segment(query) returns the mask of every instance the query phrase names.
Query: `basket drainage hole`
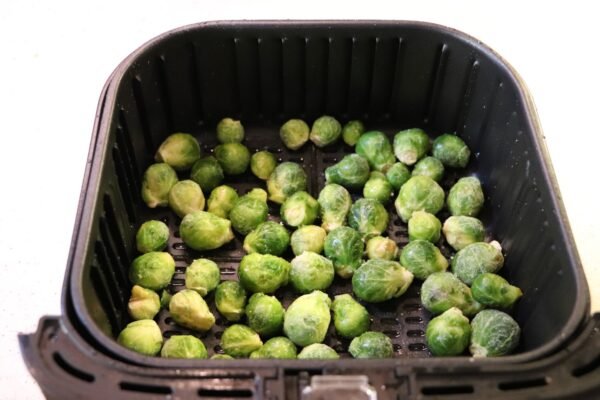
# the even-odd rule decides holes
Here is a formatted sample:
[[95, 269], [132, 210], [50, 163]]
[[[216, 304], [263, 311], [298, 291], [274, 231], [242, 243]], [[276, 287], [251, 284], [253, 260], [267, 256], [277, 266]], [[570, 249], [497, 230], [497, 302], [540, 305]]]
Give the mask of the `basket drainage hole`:
[[474, 389], [473, 386], [467, 385], [460, 386], [441, 386], [423, 387], [420, 392], [424, 395], [446, 395], [467, 394], [474, 393]]
[[146, 393], [157, 394], [166, 394], [164, 395], [172, 394], [171, 388], [166, 386], [158, 386], [138, 383], [126, 382], [121, 382], [119, 385], [122, 390], [127, 391]]
[[506, 382], [502, 382], [498, 384], [498, 388], [504, 391], [525, 389], [535, 387], [546, 386], [548, 383], [548, 379], [545, 377], [541, 378], [537, 378], [526, 380], [514, 381]]
[[425, 335], [424, 331], [420, 330], [411, 330], [407, 331], [407, 336], [410, 337], [422, 337]]
[[423, 351], [427, 350], [427, 346], [425, 344], [421, 343], [412, 343], [408, 345], [408, 349], [415, 352], [418, 351]]
[[70, 363], [65, 360], [58, 352], [53, 353], [53, 358], [56, 363], [59, 367], [70, 375], [80, 380], [87, 382], [94, 382], [95, 378], [94, 376], [75, 367]]
[[198, 390], [198, 397], [221, 398], [248, 398], [253, 397], [253, 392], [249, 389], [216, 389], [202, 388]]

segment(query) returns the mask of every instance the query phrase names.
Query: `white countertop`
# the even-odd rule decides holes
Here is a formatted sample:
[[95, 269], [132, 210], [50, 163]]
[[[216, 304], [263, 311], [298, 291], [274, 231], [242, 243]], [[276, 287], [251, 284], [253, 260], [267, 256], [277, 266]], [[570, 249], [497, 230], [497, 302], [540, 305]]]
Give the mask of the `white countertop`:
[[60, 314], [60, 293], [97, 102], [104, 82], [121, 60], [150, 38], [182, 25], [209, 20], [240, 19], [410, 19], [434, 22], [453, 27], [476, 37], [496, 50], [518, 70], [533, 95], [581, 259], [585, 268], [595, 311], [600, 311], [600, 214], [598, 205], [600, 133], [597, 123], [600, 112], [600, 54], [597, 50], [600, 28], [592, 2], [541, 2], [505, 1], [498, 5], [476, 1], [363, 1], [353, 7], [347, 2], [304, 1], [300, 2], [226, 1], [219, 2], [138, 0], [132, 1], [105, 0], [88, 2], [19, 0], [0, 2], [0, 139], [0, 194], [0, 268], [3, 283], [0, 330], [0, 399], [42, 399], [41, 393], [23, 364], [16, 338], [17, 332], [34, 332], [39, 316]]

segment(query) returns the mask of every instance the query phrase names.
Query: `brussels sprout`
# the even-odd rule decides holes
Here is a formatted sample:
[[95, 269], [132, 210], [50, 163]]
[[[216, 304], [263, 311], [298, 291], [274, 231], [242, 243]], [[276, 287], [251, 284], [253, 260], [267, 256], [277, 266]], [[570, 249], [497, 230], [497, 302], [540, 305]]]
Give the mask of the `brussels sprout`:
[[168, 310], [171, 299], [172, 299], [172, 295], [165, 289], [163, 289], [161, 294], [160, 301], [160, 306], [162, 309], [166, 309]]
[[413, 274], [402, 266], [399, 262], [377, 259], [364, 262], [355, 272], [352, 278], [352, 285], [354, 294], [360, 299], [368, 302], [375, 303], [386, 301], [401, 296], [408, 288], [413, 280]]
[[313, 252], [319, 254], [323, 252], [324, 244], [327, 233], [323, 228], [313, 225], [307, 225], [301, 227], [292, 233], [291, 238], [291, 245], [294, 255], [298, 256], [305, 251]]
[[239, 120], [235, 120], [231, 118], [224, 118], [219, 121], [216, 127], [217, 138], [220, 143], [240, 143], [243, 141], [245, 134], [244, 128], [242, 124]]
[[332, 306], [334, 324], [337, 334], [345, 338], [351, 339], [362, 334], [368, 330], [370, 325], [370, 317], [368, 312], [365, 307], [352, 298], [351, 294], [344, 294], [335, 296]]
[[444, 192], [437, 182], [426, 176], [414, 176], [409, 179], [401, 188], [395, 203], [395, 207], [398, 214], [401, 218], [403, 222], [407, 222], [411, 218], [413, 211], [424, 211], [435, 214], [441, 210], [444, 204]]
[[474, 357], [489, 357], [506, 355], [512, 352], [518, 346], [521, 330], [517, 322], [509, 315], [501, 311], [491, 309], [482, 311], [475, 316], [471, 322], [472, 333], [471, 338], [470, 351]]
[[448, 262], [437, 247], [428, 241], [422, 240], [416, 240], [410, 242], [402, 249], [400, 257], [400, 263], [414, 275], [418, 279], [424, 280], [431, 274], [437, 272], [445, 271], [448, 266]]
[[215, 324], [215, 317], [210, 311], [207, 304], [203, 298], [195, 290], [184, 289], [173, 295], [169, 305], [169, 311], [174, 321], [178, 324], [186, 328], [199, 331], [207, 331]]
[[388, 138], [383, 132], [377, 131], [371, 131], [365, 133], [361, 136], [356, 144], [355, 151], [367, 160], [371, 169], [379, 171], [386, 172], [396, 161], [392, 147]]
[[282, 219], [288, 226], [297, 227], [304, 225], [309, 225], [313, 223], [318, 216], [319, 208], [319, 203], [311, 195], [304, 191], [298, 191], [287, 198], [281, 206], [280, 213]]
[[205, 199], [202, 191], [199, 185], [195, 182], [191, 180], [184, 180], [178, 182], [174, 185], [169, 193], [169, 205], [174, 212], [181, 218], [190, 213], [203, 210], [205, 205]]
[[284, 325], [283, 329], [286, 336], [298, 346], [307, 346], [314, 343], [321, 343], [325, 338], [331, 318], [330, 313], [331, 300], [326, 294], [317, 290], [309, 294], [303, 295], [294, 300], [287, 310], [284, 317]]
[[456, 250], [458, 251], [470, 244], [483, 241], [485, 236], [485, 229], [483, 223], [477, 218], [466, 216], [451, 216], [445, 221], [442, 229], [447, 243]]
[[224, 281], [218, 285], [215, 291], [215, 301], [216, 307], [220, 314], [226, 318], [229, 321], [235, 322], [240, 320], [244, 312], [244, 308], [246, 304], [246, 293], [238, 281]]
[[118, 337], [118, 343], [131, 350], [144, 355], [153, 356], [157, 355], [160, 351], [163, 343], [163, 337], [160, 329], [157, 323], [153, 320], [149, 319], [140, 320], [129, 323], [120, 333]]
[[201, 151], [199, 143], [192, 135], [184, 133], [174, 133], [166, 138], [159, 147], [155, 156], [155, 162], [164, 163], [168, 164], [176, 170], [183, 171], [190, 169], [195, 162], [201, 157]]
[[267, 181], [267, 188], [269, 195], [269, 200], [279, 204], [281, 204], [291, 195], [299, 191], [305, 191], [307, 188], [307, 176], [304, 170], [299, 164], [292, 162], [283, 162], [277, 166]]
[[201, 340], [191, 335], [174, 335], [165, 341], [161, 351], [161, 357], [166, 358], [198, 359], [204, 359], [208, 358], [208, 354], [204, 344]]
[[378, 332], [368, 331], [357, 337], [352, 340], [349, 347], [350, 354], [355, 358], [389, 358], [393, 357], [394, 350], [390, 339], [382, 333]]
[[412, 172], [412, 176], [427, 176], [437, 182], [440, 182], [443, 177], [444, 173], [444, 167], [441, 161], [434, 157], [429, 156], [422, 159], [417, 162], [414, 167]]
[[480, 303], [486, 306], [496, 308], [510, 308], [522, 295], [521, 289], [508, 283], [504, 278], [498, 275], [490, 273], [483, 273], [476, 277], [472, 283], [471, 290], [474, 298]]
[[444, 312], [453, 307], [457, 307], [467, 316], [473, 316], [482, 309], [482, 305], [473, 299], [470, 288], [450, 272], [438, 272], [430, 275], [424, 282], [421, 288], [421, 302], [425, 308], [434, 314], [439, 314]]
[[253, 293], [259, 292], [266, 293], [271, 293], [288, 283], [291, 266], [289, 262], [282, 258], [267, 254], [252, 253], [243, 257], [239, 265], [238, 274], [240, 282], [245, 289]]
[[314, 121], [312, 127], [310, 134], [310, 140], [318, 147], [324, 147], [337, 142], [342, 132], [342, 128], [339, 122], [333, 117], [325, 115]]
[[240, 324], [235, 324], [226, 328], [223, 332], [220, 344], [225, 353], [236, 358], [248, 357], [253, 352], [259, 349], [263, 344], [258, 334], [253, 330], [247, 326]]
[[291, 262], [290, 281], [295, 290], [301, 293], [308, 293], [314, 290], [326, 290], [331, 284], [335, 274], [333, 263], [328, 259], [316, 253], [310, 252], [304, 252], [300, 255], [295, 257]]
[[387, 211], [382, 204], [375, 200], [362, 198], [358, 200], [352, 205], [348, 218], [348, 224], [355, 229], [366, 239], [379, 235], [387, 229], [389, 218]]
[[484, 196], [480, 182], [476, 177], [466, 177], [460, 179], [453, 185], [448, 194], [447, 203], [448, 208], [452, 215], [462, 215], [474, 217], [478, 214], [482, 207], [484, 202]]
[[246, 197], [253, 198], [261, 201], [265, 203], [267, 203], [268, 198], [268, 194], [267, 193], [264, 189], [258, 188], [253, 188], [244, 195]]
[[204, 193], [208, 193], [218, 186], [224, 178], [224, 172], [220, 164], [214, 156], [208, 156], [197, 161], [193, 166], [190, 175], [190, 179], [197, 183], [201, 188]]
[[455, 135], [451, 134], [443, 134], [435, 139], [433, 143], [433, 148], [432, 152], [434, 157], [440, 160], [445, 166], [455, 168], [464, 168], [468, 163], [470, 155], [470, 150], [462, 139]]
[[246, 235], [256, 228], [262, 223], [266, 221], [268, 217], [268, 207], [266, 202], [259, 199], [252, 195], [246, 194], [238, 199], [229, 213], [229, 218], [234, 229], [241, 234]]
[[328, 232], [344, 225], [346, 220], [347, 215], [352, 205], [352, 200], [350, 194], [344, 187], [337, 184], [327, 184], [321, 191], [317, 200], [319, 204], [322, 223], [322, 227]]
[[168, 206], [168, 196], [171, 189], [178, 181], [177, 175], [174, 169], [165, 163], [151, 165], [145, 172], [143, 176], [141, 195], [143, 200], [149, 208], [164, 207]]
[[363, 190], [363, 197], [373, 199], [383, 204], [387, 204], [392, 196], [392, 192], [393, 190], [392, 186], [384, 175], [379, 172], [375, 171], [371, 173], [369, 180], [365, 184]]
[[147, 289], [155, 290], [159, 290], [167, 286], [170, 282], [175, 272], [175, 262], [172, 256], [166, 252], [149, 252], [135, 258], [129, 271], [129, 278], [132, 283]]
[[269, 296], [262, 293], [255, 293], [250, 298], [246, 307], [245, 311], [249, 326], [257, 332], [262, 337], [268, 337], [273, 336], [279, 333], [283, 327], [284, 315], [285, 311], [278, 299], [274, 296]]
[[348, 121], [344, 126], [342, 130], [342, 136], [343, 140], [347, 145], [351, 146], [355, 146], [362, 134], [364, 133], [365, 129], [364, 125], [361, 121], [357, 120]]
[[207, 211], [221, 218], [228, 218], [230, 210], [233, 208], [238, 199], [238, 195], [234, 188], [226, 185], [222, 185], [213, 189], [207, 202]]
[[160, 300], [158, 295], [152, 290], [146, 289], [135, 284], [132, 288], [128, 304], [128, 311], [130, 316], [135, 320], [153, 319], [160, 309]]
[[138, 230], [136, 236], [136, 246], [138, 251], [142, 253], [146, 253], [154, 251], [161, 251], [165, 249], [168, 243], [169, 235], [170, 234], [168, 226], [163, 222], [154, 220], [150, 220], [142, 224]]
[[364, 250], [364, 244], [360, 234], [354, 229], [347, 227], [340, 227], [333, 230], [326, 236], [324, 244], [324, 253], [333, 263], [335, 271], [341, 278], [348, 278], [352, 276], [354, 272], [362, 263], [362, 257]]
[[474, 279], [479, 275], [486, 272], [494, 273], [501, 269], [504, 263], [504, 258], [500, 249], [500, 245], [496, 242], [488, 243], [478, 242], [469, 245], [458, 251], [453, 258], [451, 264], [452, 272], [461, 280], [468, 285], [471, 285]]
[[211, 213], [202, 211], [196, 211], [185, 216], [180, 225], [180, 235], [185, 244], [191, 248], [199, 251], [216, 249], [231, 241], [234, 237], [231, 227], [231, 223], [228, 219], [221, 218]]
[[297, 350], [295, 345], [292, 341], [285, 337], [275, 337], [268, 340], [257, 350], [250, 354], [250, 359], [297, 359]]
[[350, 154], [345, 156], [337, 163], [325, 169], [326, 182], [329, 184], [334, 183], [341, 185], [349, 189], [358, 189], [362, 188], [369, 178], [370, 174], [370, 168], [367, 160], [358, 154]]
[[245, 238], [243, 246], [244, 250], [248, 253], [272, 254], [278, 256], [285, 252], [290, 242], [290, 236], [285, 227], [278, 223], [271, 221], [267, 221], [262, 223], [254, 230], [249, 233]]
[[414, 128], [401, 131], [396, 134], [394, 138], [393, 145], [394, 153], [398, 160], [406, 165], [413, 165], [429, 151], [430, 147], [430, 140], [426, 133], [422, 129]]
[[303, 146], [309, 139], [310, 128], [303, 120], [297, 119], [290, 119], [280, 127], [280, 137], [282, 141], [286, 147], [292, 150], [297, 150]]
[[398, 191], [411, 177], [411, 173], [407, 167], [402, 163], [396, 162], [388, 169], [386, 173], [386, 177], [392, 186], [394, 190]]
[[225, 143], [215, 147], [214, 152], [215, 156], [226, 175], [239, 175], [245, 173], [250, 162], [251, 155], [247, 147], [240, 143]]
[[297, 357], [299, 359], [319, 359], [323, 360], [332, 359], [339, 359], [339, 356], [335, 350], [328, 346], [324, 344], [320, 343], [315, 343], [310, 345], [303, 348], [300, 352]]
[[427, 345], [432, 354], [436, 356], [456, 356], [462, 354], [469, 344], [471, 332], [471, 328], [468, 318], [464, 316], [460, 309], [452, 307], [440, 315], [432, 319], [427, 326], [426, 331], [426, 337]]
[[408, 222], [408, 232], [410, 241], [417, 240], [425, 240], [434, 243], [438, 241], [440, 237], [441, 223], [438, 218], [434, 215], [424, 211], [414, 211]]
[[235, 359], [231, 356], [226, 354], [215, 354], [209, 358], [212, 360], [233, 360]]
[[375, 236], [367, 241], [366, 248], [367, 257], [370, 259], [375, 259], [394, 260], [398, 258], [399, 251], [398, 247], [394, 241], [389, 238], [384, 237], [380, 236]]
[[210, 292], [216, 288], [220, 281], [220, 270], [217, 264], [211, 260], [203, 258], [194, 260], [186, 269], [185, 274], [185, 287], [188, 289], [194, 290], [204, 297]]
[[258, 178], [266, 181], [277, 166], [277, 161], [275, 157], [271, 152], [265, 150], [254, 153], [251, 157], [250, 164], [252, 173]]

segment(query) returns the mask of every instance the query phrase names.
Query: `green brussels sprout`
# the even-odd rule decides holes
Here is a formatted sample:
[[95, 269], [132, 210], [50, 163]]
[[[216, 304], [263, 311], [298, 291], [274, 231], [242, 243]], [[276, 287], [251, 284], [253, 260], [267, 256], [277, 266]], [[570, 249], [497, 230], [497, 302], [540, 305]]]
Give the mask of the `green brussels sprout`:
[[264, 189], [258, 188], [253, 188], [244, 195], [246, 197], [253, 198], [261, 201], [265, 203], [267, 203], [268, 198], [268, 194], [267, 193]]
[[297, 150], [303, 146], [309, 139], [310, 128], [303, 120], [297, 119], [290, 119], [281, 126], [280, 131], [280, 137], [282, 141], [286, 147], [292, 150]]
[[271, 337], [281, 332], [283, 325], [285, 311], [278, 299], [274, 296], [269, 296], [262, 293], [256, 293], [251, 296], [245, 309], [248, 325], [262, 337]]
[[204, 299], [195, 290], [184, 289], [173, 295], [169, 304], [169, 311], [174, 321], [178, 324], [186, 328], [199, 331], [207, 331], [215, 324], [215, 318]]
[[483, 310], [475, 316], [471, 322], [472, 331], [470, 349], [471, 354], [475, 357], [489, 357], [506, 355], [512, 352], [518, 346], [521, 330], [517, 322], [509, 315], [501, 311], [489, 309], [490, 310]]
[[119, 344], [131, 350], [144, 355], [151, 356], [155, 356], [160, 352], [163, 342], [163, 337], [160, 329], [157, 323], [153, 320], [149, 319], [140, 320], [129, 323], [120, 333], [117, 340]]
[[478, 214], [482, 207], [484, 202], [484, 196], [480, 182], [476, 177], [466, 177], [460, 179], [453, 185], [448, 194], [447, 203], [448, 208], [452, 215], [462, 215], [474, 217]]
[[349, 189], [361, 189], [370, 177], [370, 168], [367, 160], [358, 154], [350, 154], [345, 156], [337, 163], [325, 169], [326, 184], [330, 184], [333, 183], [341, 185]]
[[225, 353], [235, 358], [241, 358], [250, 356], [251, 353], [259, 349], [263, 344], [258, 334], [253, 330], [247, 326], [240, 324], [235, 324], [226, 328], [223, 332], [220, 344]]
[[249, 233], [245, 238], [243, 246], [244, 250], [248, 253], [270, 254], [278, 256], [284, 253], [288, 248], [290, 241], [290, 235], [286, 228], [280, 224], [272, 221], [266, 221], [257, 226], [257, 228]]
[[166, 163], [176, 170], [181, 171], [189, 170], [192, 166], [201, 156], [201, 151], [199, 143], [192, 135], [184, 133], [174, 133], [169, 136], [162, 142], [155, 155], [155, 161], [161, 163]]
[[454, 275], [449, 272], [438, 272], [430, 275], [424, 282], [421, 288], [421, 302], [426, 309], [434, 314], [439, 314], [444, 312], [453, 307], [457, 307], [467, 316], [473, 316], [484, 307], [473, 298], [470, 288]]
[[339, 356], [335, 350], [328, 346], [324, 344], [320, 343], [315, 343], [310, 345], [303, 348], [298, 355], [296, 359], [313, 359], [328, 360], [339, 359]]
[[322, 223], [322, 226], [325, 231], [329, 232], [345, 224], [346, 218], [352, 204], [352, 200], [350, 194], [343, 186], [336, 184], [327, 184], [321, 191], [317, 200], [319, 204]]
[[251, 155], [247, 147], [240, 143], [225, 143], [215, 147], [214, 152], [215, 156], [226, 175], [239, 175], [245, 173], [250, 162]]
[[394, 260], [398, 258], [399, 250], [397, 245], [394, 241], [389, 238], [384, 237], [380, 236], [375, 236], [368, 240], [366, 244], [366, 251], [368, 259], [375, 259]]
[[199, 185], [195, 182], [191, 180], [184, 180], [178, 182], [174, 185], [169, 193], [169, 205], [174, 212], [181, 218], [190, 213], [203, 210], [205, 205], [205, 199], [202, 191]]
[[297, 350], [295, 345], [292, 341], [285, 337], [275, 337], [266, 341], [261, 347], [250, 354], [250, 359], [297, 359]]
[[151, 220], [143, 223], [138, 230], [136, 234], [136, 246], [138, 251], [142, 253], [146, 253], [154, 251], [161, 251], [165, 249], [168, 243], [169, 236], [170, 234], [168, 226], [163, 222], [155, 220]]
[[379, 235], [387, 229], [389, 218], [388, 214], [384, 206], [378, 201], [371, 199], [362, 198], [357, 200], [352, 206], [348, 215], [348, 224], [355, 229], [366, 239]]
[[234, 206], [238, 199], [238, 193], [231, 187], [224, 184], [213, 189], [207, 201], [207, 211], [221, 218], [228, 218], [229, 213]]
[[480, 303], [486, 306], [496, 308], [510, 308], [523, 294], [520, 288], [509, 284], [504, 278], [498, 275], [490, 273], [483, 273], [476, 277], [472, 283], [471, 290], [474, 298]]
[[350, 294], [343, 294], [335, 296], [332, 306], [334, 324], [337, 334], [345, 338], [351, 339], [360, 335], [369, 330], [370, 323], [370, 317], [366, 308], [355, 300], [354, 300]]
[[220, 314], [230, 321], [234, 322], [239, 321], [244, 313], [244, 308], [246, 304], [246, 293], [242, 286], [236, 281], [224, 281], [218, 285], [215, 291], [215, 305]]
[[291, 245], [294, 255], [298, 256], [305, 251], [313, 252], [319, 254], [323, 252], [324, 244], [327, 233], [322, 227], [311, 225], [305, 225], [293, 232], [291, 236]]
[[297, 345], [303, 347], [315, 343], [321, 343], [325, 338], [331, 319], [330, 311], [331, 301], [327, 294], [317, 290], [309, 294], [302, 295], [292, 302], [285, 313], [283, 330], [286, 336]]
[[212, 360], [233, 360], [235, 359], [231, 356], [226, 354], [215, 354], [209, 358]]
[[432, 152], [434, 157], [440, 160], [446, 167], [457, 168], [464, 168], [468, 163], [470, 155], [470, 150], [463, 140], [457, 136], [452, 134], [444, 134], [434, 139]]
[[399, 161], [409, 166], [414, 164], [428, 152], [430, 148], [430, 141], [428, 136], [423, 130], [416, 128], [399, 131], [394, 137], [393, 146], [395, 155]]
[[304, 191], [298, 191], [287, 198], [281, 206], [280, 213], [282, 219], [288, 226], [297, 227], [312, 224], [317, 218], [319, 210], [319, 203], [311, 195]]
[[162, 309], [166, 309], [168, 310], [170, 302], [172, 298], [172, 296], [170, 292], [169, 292], [165, 289], [163, 289], [161, 294], [160, 301], [160, 306]]
[[344, 126], [342, 130], [342, 136], [343, 140], [347, 145], [351, 146], [355, 146], [362, 134], [364, 133], [365, 129], [364, 125], [361, 121], [357, 120], [348, 121]]
[[425, 240], [434, 243], [438, 242], [439, 238], [440, 238], [441, 222], [436, 216], [425, 211], [414, 211], [411, 217], [408, 221], [408, 232], [410, 241], [417, 240]]
[[231, 118], [222, 118], [218, 123], [216, 127], [216, 132], [218, 141], [223, 144], [228, 143], [240, 143], [244, 140], [245, 132], [243, 125], [239, 120], [235, 120]]
[[377, 259], [372, 259], [362, 264], [355, 272], [352, 278], [352, 286], [354, 294], [361, 300], [373, 303], [377, 303], [400, 297], [408, 288], [414, 279], [413, 274], [396, 261]]
[[228, 219], [221, 218], [211, 213], [202, 211], [196, 211], [185, 216], [180, 225], [180, 235], [185, 244], [191, 248], [199, 251], [216, 249], [229, 242], [234, 239], [234, 235], [231, 229], [231, 223]]
[[367, 160], [371, 169], [378, 171], [386, 172], [396, 161], [392, 147], [392, 146], [388, 138], [383, 132], [377, 131], [371, 131], [365, 133], [361, 136], [356, 144], [355, 151]]
[[448, 268], [448, 262], [439, 249], [435, 245], [428, 241], [422, 240], [416, 240], [410, 242], [402, 249], [400, 257], [400, 263], [407, 269], [418, 279], [424, 280], [432, 273], [444, 271]]
[[504, 263], [504, 260], [499, 243], [494, 241], [490, 243], [479, 242], [471, 244], [458, 251], [453, 258], [451, 264], [452, 272], [461, 280], [468, 285], [471, 285], [474, 279], [479, 275], [486, 272], [494, 273], [501, 269]]
[[205, 193], [208, 193], [220, 184], [224, 178], [224, 172], [220, 164], [214, 156], [209, 156], [196, 161], [193, 166], [190, 175], [190, 179], [197, 183]]
[[326, 236], [324, 244], [324, 254], [332, 261], [336, 273], [343, 278], [348, 278], [352, 276], [354, 272], [362, 264], [362, 257], [364, 250], [364, 243], [360, 234], [355, 230], [349, 227], [340, 227], [333, 230]]
[[309, 138], [318, 147], [324, 147], [328, 145], [333, 144], [338, 140], [342, 132], [342, 128], [339, 122], [333, 117], [325, 115], [314, 121], [312, 127]]
[[434, 157], [428, 156], [418, 161], [415, 165], [412, 172], [412, 176], [427, 176], [437, 182], [440, 182], [443, 177], [444, 173], [444, 167], [441, 161]]
[[483, 241], [485, 237], [485, 229], [483, 223], [478, 219], [474, 217], [464, 216], [451, 216], [445, 221], [442, 229], [447, 243], [453, 248], [458, 251], [470, 244]]
[[234, 229], [241, 234], [246, 235], [266, 221], [268, 217], [268, 207], [266, 202], [259, 199], [252, 195], [246, 194], [238, 199], [234, 206], [229, 213], [229, 218]]
[[178, 181], [177, 175], [174, 169], [165, 163], [152, 164], [145, 172], [143, 176], [141, 193], [143, 201], [145, 202], [148, 207], [152, 208], [169, 206], [168, 196], [171, 189]]
[[295, 257], [291, 262], [290, 281], [295, 290], [301, 293], [308, 293], [314, 290], [325, 290], [332, 284], [335, 273], [333, 263], [328, 259], [319, 254], [311, 252], [304, 252], [300, 255]]
[[436, 356], [456, 356], [462, 354], [469, 345], [471, 333], [471, 328], [468, 318], [464, 316], [460, 309], [452, 307], [440, 315], [432, 319], [427, 326], [426, 331], [426, 339], [427, 345], [432, 354]]
[[152, 290], [146, 289], [135, 284], [132, 288], [128, 304], [128, 311], [130, 316], [135, 320], [153, 319], [160, 309], [160, 300], [158, 295]]
[[304, 170], [299, 164], [292, 162], [283, 162], [277, 166], [267, 181], [267, 188], [269, 195], [269, 200], [281, 205], [290, 196], [299, 191], [306, 191], [307, 187], [307, 176]]
[[277, 166], [277, 161], [274, 155], [268, 151], [264, 150], [255, 153], [251, 156], [250, 165], [252, 173], [258, 178], [266, 181]]
[[129, 271], [129, 278], [132, 284], [140, 286], [147, 289], [155, 290], [159, 290], [167, 286], [170, 282], [175, 272], [175, 262], [172, 256], [166, 252], [149, 252], [135, 258]]
[[369, 180], [365, 184], [363, 190], [363, 197], [376, 200], [384, 205], [388, 203], [392, 196], [393, 189], [392, 186], [384, 175], [379, 172], [375, 171], [371, 173]]
[[161, 351], [161, 357], [166, 358], [195, 359], [204, 359], [208, 358], [208, 354], [204, 344], [201, 340], [191, 335], [174, 335], [165, 341]]
[[288, 283], [291, 266], [289, 262], [282, 258], [267, 254], [252, 253], [243, 257], [239, 265], [238, 274], [240, 282], [245, 289], [253, 293], [261, 292], [264, 293], [271, 293]]
[[394, 190], [398, 191], [411, 177], [411, 172], [404, 164], [400, 162], [396, 162], [388, 169], [386, 173], [386, 177], [392, 186]]
[[216, 288], [220, 281], [220, 270], [217, 264], [211, 260], [202, 258], [194, 260], [186, 269], [185, 274], [185, 288], [198, 292], [203, 297]]
[[353, 339], [350, 344], [349, 349], [350, 354], [355, 358], [389, 358], [393, 357], [394, 352], [391, 340], [385, 335], [379, 332], [368, 331]]
[[441, 210], [444, 204], [444, 192], [437, 182], [426, 176], [414, 176], [409, 179], [401, 188], [395, 203], [395, 207], [398, 214], [401, 218], [403, 222], [407, 222], [411, 218], [413, 211], [425, 211], [434, 215]]

